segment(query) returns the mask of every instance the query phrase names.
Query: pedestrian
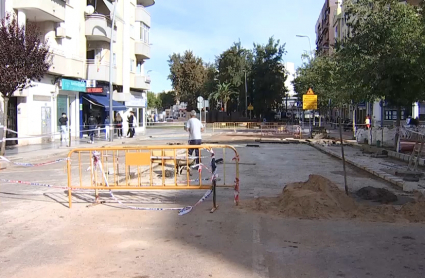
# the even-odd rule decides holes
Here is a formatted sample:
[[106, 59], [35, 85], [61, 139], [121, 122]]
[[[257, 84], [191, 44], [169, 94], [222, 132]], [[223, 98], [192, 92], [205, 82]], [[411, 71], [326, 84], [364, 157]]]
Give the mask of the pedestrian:
[[88, 143], [94, 144], [94, 137], [95, 131], [97, 127], [98, 123], [94, 116], [92, 115], [91, 114], [88, 120], [89, 135], [89, 139]]
[[105, 120], [105, 138], [108, 142], [109, 139], [110, 133], [110, 120], [108, 115]]
[[115, 122], [117, 130], [117, 134], [118, 138], [122, 138], [123, 136], [123, 131], [122, 126], [123, 120], [120, 114], [118, 112], [115, 119]]
[[130, 115], [128, 116], [127, 121], [129, 125], [129, 128], [127, 133], [127, 137], [132, 138], [134, 137], [135, 130], [134, 129], [134, 112], [132, 111], [130, 111]]
[[96, 116], [97, 128], [98, 132], [97, 136], [100, 137], [101, 130], [102, 126], [102, 119], [100, 114], [98, 114], [97, 118]]
[[366, 117], [365, 121], [366, 129], [370, 129], [371, 123], [370, 119], [370, 115], [368, 114]]
[[[202, 143], [202, 139], [201, 132], [205, 131], [204, 130], [204, 127], [199, 119], [197, 119], [197, 115], [196, 111], [192, 110], [190, 113], [191, 118], [187, 121], [185, 128], [185, 130], [189, 132], [189, 142], [188, 140], [189, 145], [201, 145]], [[195, 150], [196, 162], [197, 166], [198, 165], [200, 161], [199, 156], [199, 150], [197, 147], [196, 149], [189, 149], [189, 155], [192, 155], [194, 150]]]
[[66, 113], [62, 113], [62, 115], [59, 119], [60, 128], [61, 134], [61, 142], [68, 142], [68, 119]]

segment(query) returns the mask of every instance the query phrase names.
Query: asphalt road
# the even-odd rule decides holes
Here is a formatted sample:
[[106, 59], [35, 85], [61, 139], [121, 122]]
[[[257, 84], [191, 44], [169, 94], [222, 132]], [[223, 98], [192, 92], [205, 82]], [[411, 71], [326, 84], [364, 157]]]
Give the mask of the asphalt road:
[[[186, 216], [177, 216], [176, 211], [142, 211], [126, 209], [115, 204], [103, 193], [102, 198], [107, 204], [86, 208], [92, 193], [76, 193], [73, 197], [73, 209], [67, 209], [67, 196], [65, 190], [16, 184], [2, 183], [0, 187], [0, 277], [130, 277], [134, 278], [175, 277], [423, 277], [425, 264], [425, 224], [395, 224], [332, 220], [311, 220], [287, 219], [246, 210], [233, 204], [233, 190], [220, 189], [218, 198], [219, 208], [214, 214], [209, 213], [211, 200], [202, 203]], [[309, 174], [322, 174], [342, 187], [341, 162], [331, 158], [306, 145], [271, 145], [263, 144], [258, 148], [248, 148], [243, 145], [238, 146], [241, 162], [241, 203], [256, 196], [274, 196], [280, 193], [285, 183], [307, 180]], [[129, 204], [140, 203], [145, 206], [168, 207], [193, 205], [205, 192], [148, 191], [116, 194], [120, 199]], [[66, 186], [66, 176], [63, 163], [36, 168], [10, 167], [0, 173], [0, 178], [30, 181]], [[366, 185], [388, 187], [384, 183], [349, 167], [349, 185], [352, 191]]]

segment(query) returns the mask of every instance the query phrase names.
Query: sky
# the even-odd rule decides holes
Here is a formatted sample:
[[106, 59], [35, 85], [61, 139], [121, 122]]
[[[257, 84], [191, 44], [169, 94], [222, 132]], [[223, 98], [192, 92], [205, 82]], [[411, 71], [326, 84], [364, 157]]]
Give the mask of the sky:
[[265, 0], [259, 1], [245, 0], [156, 0], [155, 5], [147, 8], [151, 16], [150, 42], [151, 46], [151, 58], [145, 64], [145, 72], [149, 71], [151, 78], [151, 91], [158, 93], [172, 89], [171, 84], [167, 77], [169, 73], [168, 58], [172, 53], [182, 53], [186, 50], [192, 50], [196, 56], [200, 57], [206, 62], [213, 62], [217, 56], [227, 49], [236, 41], [240, 41], [245, 48], [253, 49], [253, 43], [266, 44], [269, 37], [273, 36], [281, 42], [286, 44], [287, 53], [284, 57], [284, 62], [293, 62], [297, 68], [302, 63], [301, 56], [304, 51], [309, 51], [309, 42], [307, 38], [297, 38], [297, 34], [310, 36], [311, 48], [315, 49], [315, 25], [325, 0]]

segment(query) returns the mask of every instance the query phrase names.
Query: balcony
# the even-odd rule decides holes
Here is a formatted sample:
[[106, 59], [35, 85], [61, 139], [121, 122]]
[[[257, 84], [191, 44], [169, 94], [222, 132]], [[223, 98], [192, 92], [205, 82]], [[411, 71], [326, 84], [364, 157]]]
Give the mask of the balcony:
[[151, 25], [151, 17], [149, 13], [147, 11], [142, 5], [138, 5], [136, 8], [136, 12], [135, 19], [136, 22], [142, 22], [148, 26], [149, 28]]
[[85, 79], [85, 70], [84, 66], [85, 64], [83, 59], [76, 57], [71, 56], [67, 57], [62, 51], [53, 49], [52, 52], [52, 64], [48, 72], [56, 75], [73, 77], [78, 78]]
[[150, 78], [149, 76], [135, 75], [134, 78], [134, 88], [144, 90], [150, 90], [151, 86], [150, 85]]
[[140, 58], [145, 59], [150, 59], [150, 48], [149, 44], [146, 43], [141, 41], [136, 41], [135, 44], [135, 54], [136, 56], [140, 56]]
[[155, 0], [137, 0], [137, 5], [141, 5], [145, 7], [147, 7], [151, 6], [155, 4]]
[[[101, 41], [110, 42], [111, 38], [111, 34], [112, 22], [107, 16], [99, 14], [95, 14], [91, 15], [86, 15], [85, 20], [85, 33], [87, 41]], [[116, 28], [115, 26], [112, 39], [116, 42]]]
[[[90, 80], [95, 80], [109, 82], [109, 62], [97, 62], [94, 60], [87, 60], [87, 79]], [[116, 69], [117, 68], [113, 67], [112, 78], [112, 82], [116, 84]]]
[[13, 9], [20, 10], [24, 11], [28, 20], [31, 21], [44, 22], [42, 21], [65, 22], [65, 10], [66, 2], [63, 0], [15, 0], [12, 1], [13, 5]]

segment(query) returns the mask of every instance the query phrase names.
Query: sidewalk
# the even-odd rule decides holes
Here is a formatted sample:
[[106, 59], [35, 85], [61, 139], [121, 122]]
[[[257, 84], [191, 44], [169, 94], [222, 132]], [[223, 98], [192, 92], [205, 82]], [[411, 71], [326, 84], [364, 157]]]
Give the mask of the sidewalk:
[[[361, 149], [349, 145], [345, 145], [344, 148], [346, 162], [350, 165], [368, 172], [373, 175], [394, 185], [406, 192], [419, 191], [424, 191], [425, 185], [425, 180], [422, 179], [418, 182], [410, 182], [406, 181], [401, 177], [396, 175], [396, 172], [402, 172], [407, 170], [407, 163], [390, 157], [374, 157], [370, 154], [363, 153]], [[310, 145], [315, 148], [338, 159], [342, 159], [340, 144], [330, 145], [322, 144], [318, 142], [311, 142]], [[421, 173], [423, 169], [418, 169]]]

